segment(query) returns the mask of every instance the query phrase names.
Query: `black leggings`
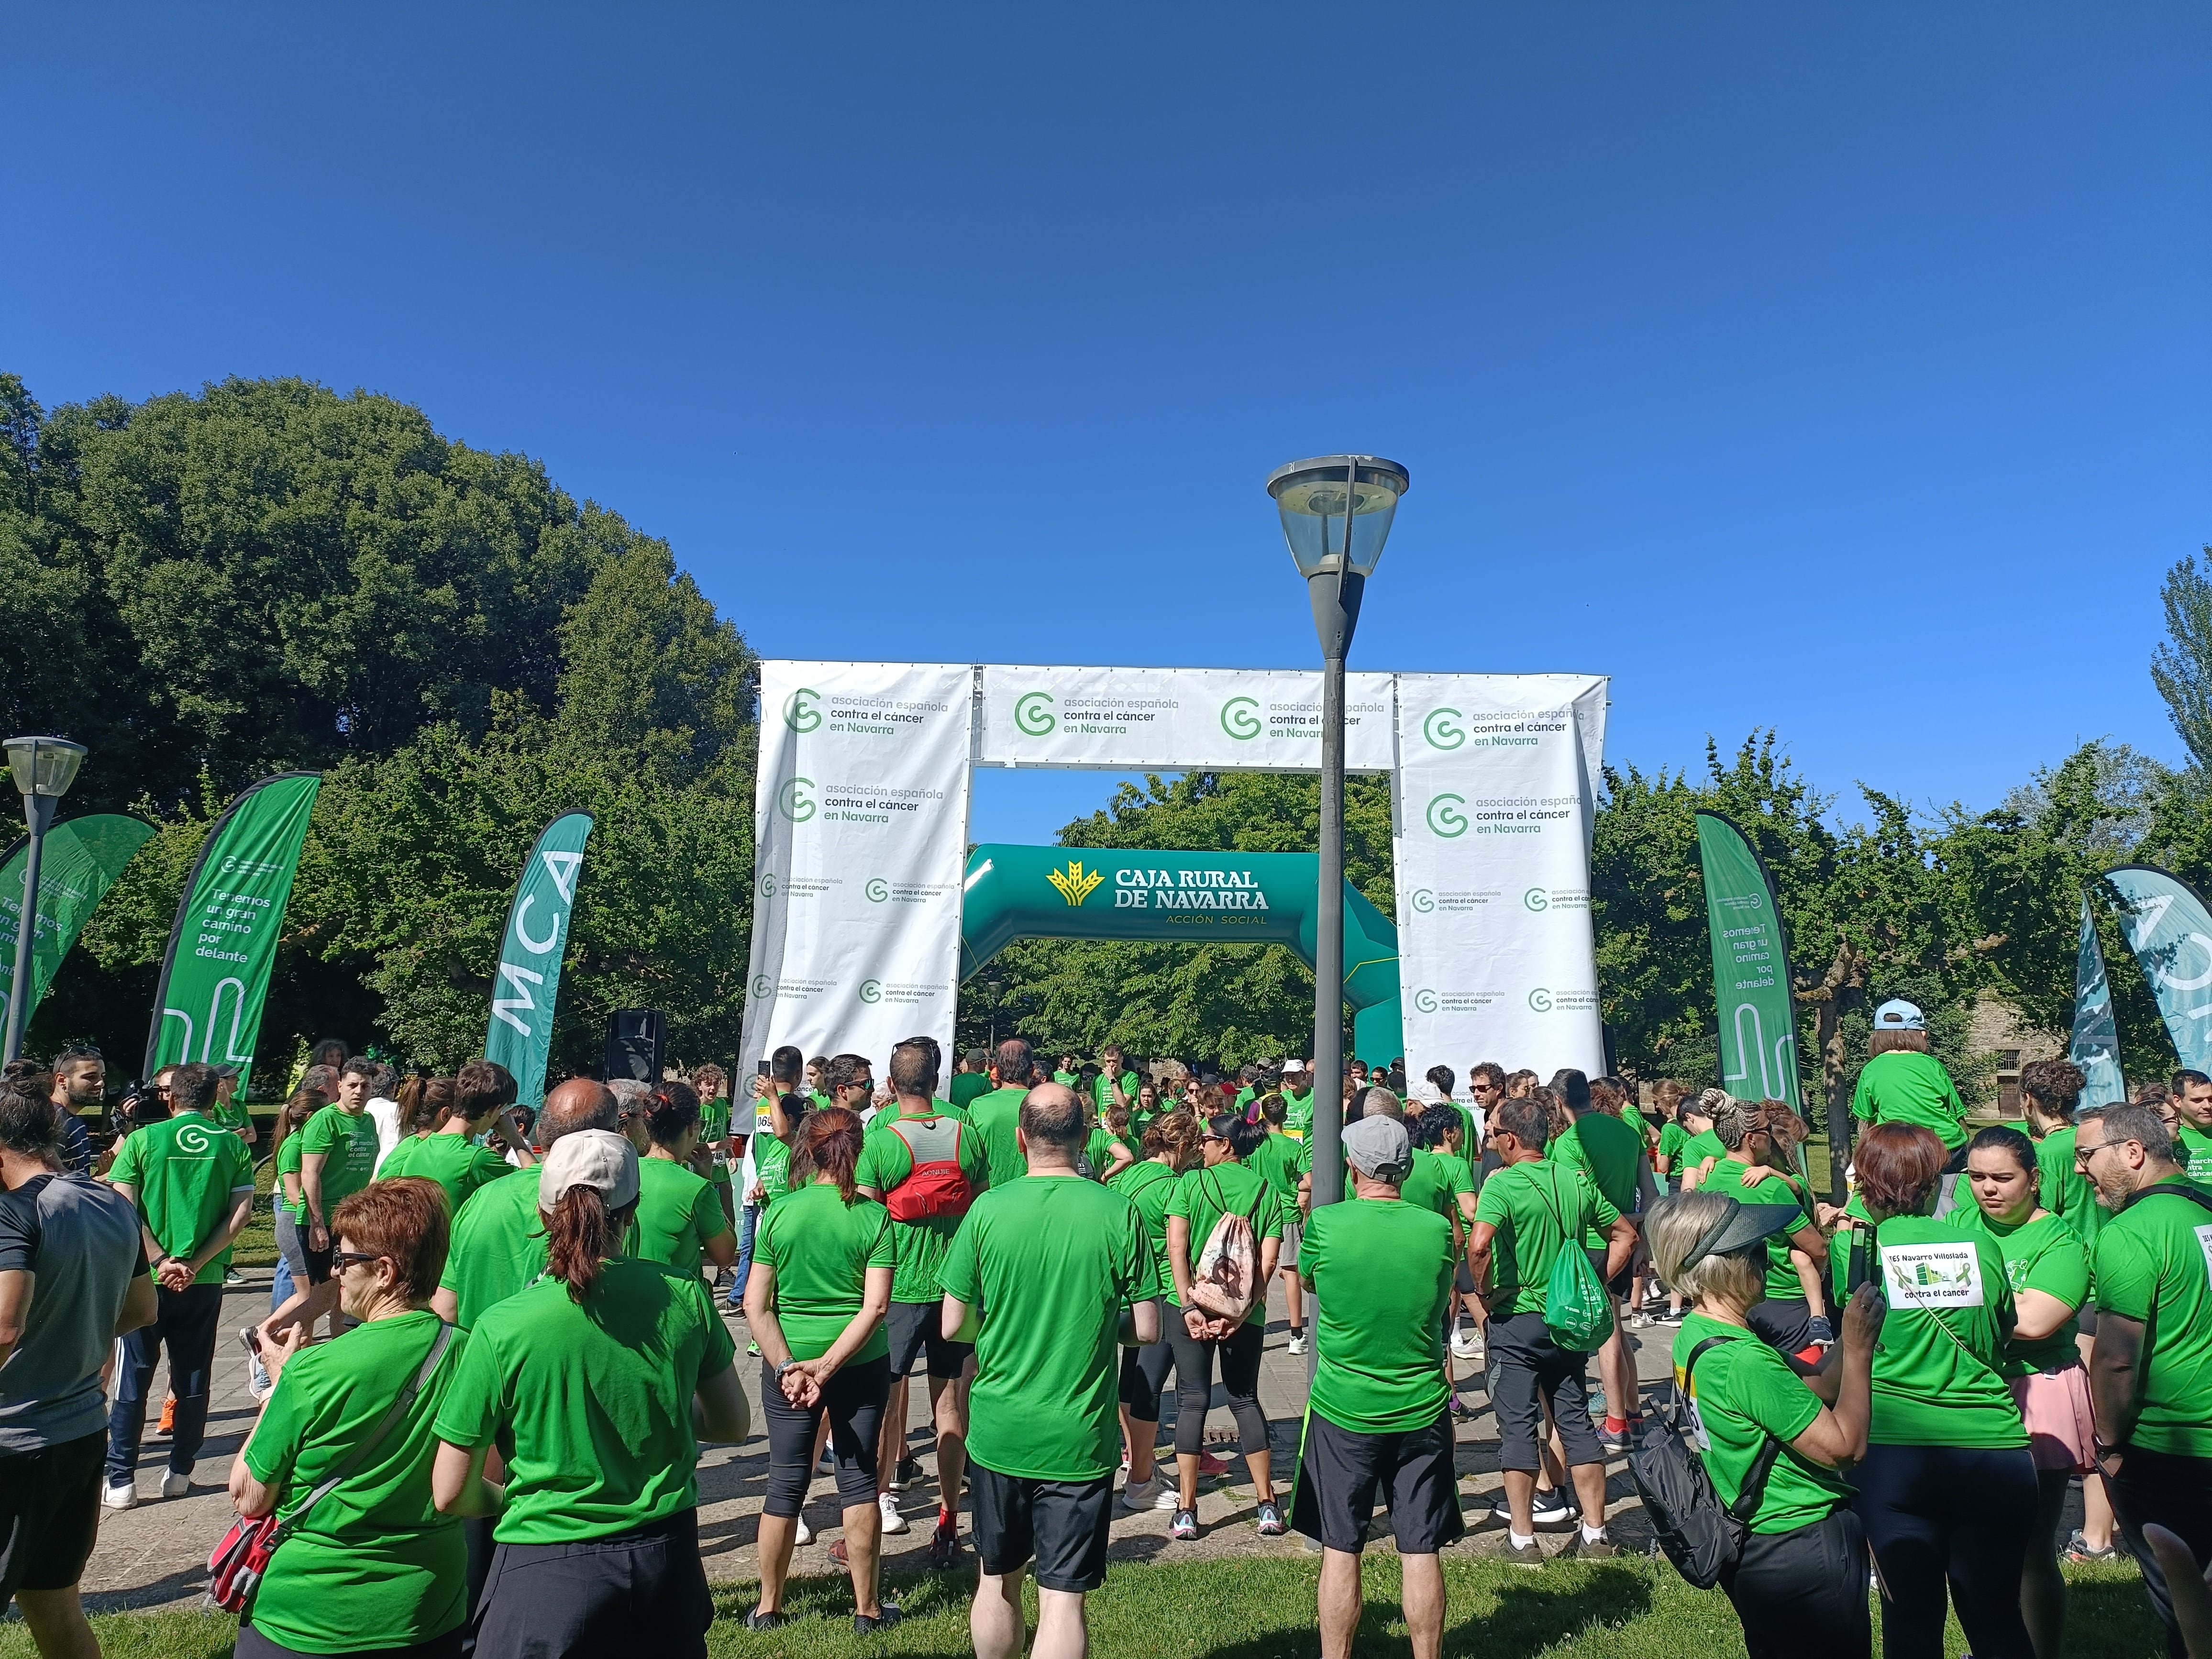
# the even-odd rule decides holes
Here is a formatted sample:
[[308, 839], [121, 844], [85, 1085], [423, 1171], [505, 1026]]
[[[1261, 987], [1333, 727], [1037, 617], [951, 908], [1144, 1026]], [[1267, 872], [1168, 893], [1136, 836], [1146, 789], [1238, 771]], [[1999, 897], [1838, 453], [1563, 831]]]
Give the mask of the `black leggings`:
[[1188, 1334], [1182, 1309], [1171, 1304], [1164, 1308], [1168, 1340], [1176, 1376], [1178, 1413], [1174, 1445], [1178, 1455], [1197, 1455], [1203, 1450], [1204, 1422], [1210, 1405], [1215, 1353], [1219, 1352], [1222, 1384], [1239, 1433], [1240, 1450], [1248, 1455], [1270, 1449], [1267, 1425], [1257, 1401], [1258, 1381], [1264, 1344], [1264, 1327], [1256, 1317], [1219, 1342], [1199, 1340]]
[[1180, 1311], [1170, 1309], [1162, 1298], [1155, 1298], [1153, 1304], [1164, 1325], [1161, 1339], [1147, 1346], [1121, 1348], [1119, 1398], [1135, 1421], [1158, 1425], [1167, 1375], [1173, 1363], [1173, 1353], [1164, 1327], [1171, 1311], [1179, 1320]]
[[1850, 1477], [1857, 1490], [1853, 1500], [1887, 1592], [1882, 1607], [1884, 1659], [1942, 1659], [1947, 1584], [1969, 1649], [1977, 1659], [2033, 1659], [2019, 1599], [2025, 1560], [2035, 1528], [2039, 1488], [2027, 1449], [1993, 1449], [1875, 1444]]
[[1784, 1534], [1748, 1535], [1738, 1562], [1723, 1575], [1721, 1584], [1742, 1622], [1747, 1659], [1868, 1659], [1871, 1652], [1871, 1625], [1866, 1587], [1868, 1558], [1862, 1525], [1851, 1510], [1846, 1508]]
[[763, 1513], [786, 1518], [799, 1515], [814, 1472], [816, 1431], [826, 1411], [830, 1423], [830, 1441], [842, 1509], [852, 1509], [877, 1500], [877, 1439], [890, 1388], [890, 1361], [887, 1354], [872, 1360], [848, 1363], [831, 1376], [812, 1407], [791, 1406], [775, 1380], [773, 1368], [763, 1359], [760, 1388], [770, 1455]]

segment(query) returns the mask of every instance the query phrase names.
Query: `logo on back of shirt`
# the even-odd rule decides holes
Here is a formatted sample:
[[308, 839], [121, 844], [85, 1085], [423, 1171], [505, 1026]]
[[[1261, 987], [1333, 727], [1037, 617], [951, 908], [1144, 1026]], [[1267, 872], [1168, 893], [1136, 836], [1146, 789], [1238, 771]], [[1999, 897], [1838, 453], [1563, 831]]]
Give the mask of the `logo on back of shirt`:
[[1986, 1304], [1977, 1249], [1971, 1243], [1884, 1247], [1881, 1254], [1892, 1304], [1923, 1308], [1978, 1308]]
[[214, 1150], [216, 1132], [211, 1126], [200, 1122], [186, 1122], [179, 1127], [172, 1142], [173, 1151], [182, 1155], [196, 1158], [210, 1157]]

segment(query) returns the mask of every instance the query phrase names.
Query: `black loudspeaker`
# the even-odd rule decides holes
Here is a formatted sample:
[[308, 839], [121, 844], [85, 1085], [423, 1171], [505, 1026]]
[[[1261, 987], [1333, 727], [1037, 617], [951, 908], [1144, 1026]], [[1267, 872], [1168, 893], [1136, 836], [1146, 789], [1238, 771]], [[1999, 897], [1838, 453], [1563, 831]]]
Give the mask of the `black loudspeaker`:
[[665, 1017], [661, 1011], [647, 1009], [617, 1010], [610, 1016], [605, 1048], [605, 1078], [610, 1081], [625, 1078], [658, 1086], [662, 1079]]

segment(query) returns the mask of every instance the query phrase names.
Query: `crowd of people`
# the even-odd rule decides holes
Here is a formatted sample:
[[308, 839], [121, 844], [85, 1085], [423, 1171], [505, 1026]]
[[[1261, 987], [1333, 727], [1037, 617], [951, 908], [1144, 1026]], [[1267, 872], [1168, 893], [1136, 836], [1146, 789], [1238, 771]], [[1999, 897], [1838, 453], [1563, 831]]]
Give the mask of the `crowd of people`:
[[[279, 1270], [266, 1315], [242, 1329], [258, 1413], [228, 1474], [240, 1517], [278, 1516], [279, 1544], [240, 1622], [240, 1655], [702, 1653], [713, 1610], [697, 1534], [700, 1447], [765, 1437], [754, 1630], [782, 1626], [811, 1488], [828, 1479], [856, 1633], [896, 1626], [881, 1560], [929, 1485], [928, 1565], [975, 1570], [971, 1638], [984, 1659], [1024, 1651], [1024, 1586], [1037, 1589], [1036, 1654], [1079, 1656], [1116, 1514], [1164, 1512], [1170, 1546], [1200, 1537], [1200, 1494], [1242, 1468], [1257, 1535], [1304, 1534], [1321, 1550], [1316, 1618], [1328, 1659], [1349, 1654], [1361, 1611], [1360, 1559], [1379, 1503], [1395, 1540], [1413, 1652], [1437, 1655], [1447, 1610], [1440, 1553], [1478, 1524], [1504, 1562], [1609, 1559], [1608, 1467], [1672, 1426], [1646, 1414], [1634, 1347], [1666, 1333], [1681, 1421], [1735, 1540], [1719, 1577], [1753, 1656], [1870, 1654], [1869, 1573], [1893, 1659], [1940, 1654], [1948, 1610], [1981, 1659], [2057, 1659], [2067, 1613], [2060, 1556], [2132, 1555], [2170, 1631], [2177, 1614], [2148, 1528], [2212, 1564], [2212, 1080], [2187, 1071], [2127, 1102], [2083, 1106], [2081, 1073], [2063, 1060], [2023, 1068], [2021, 1126], [1975, 1127], [1910, 1004], [1887, 1003], [1857, 1082], [1848, 1202], [1815, 1188], [1802, 1152], [1809, 1127], [1786, 1103], [1562, 1072], [1347, 1066], [1340, 1083], [1342, 1201], [1315, 1205], [1314, 1078], [1297, 1059], [1224, 1074], [1105, 1049], [1091, 1064], [1015, 1039], [957, 1058], [915, 1036], [883, 1058], [777, 1048], [747, 1080], [705, 1065], [655, 1083], [568, 1079], [530, 1112], [495, 1063], [414, 1079], [337, 1046], [310, 1054], [264, 1149], [214, 1067], [179, 1064], [131, 1094], [108, 1146], [100, 1057], [76, 1049], [0, 1083], [0, 1567], [44, 1656], [97, 1653], [76, 1592], [103, 1506], [132, 1507], [153, 1382], [168, 1358], [165, 1498], [191, 1489], [233, 1245], [253, 1216], [257, 1150], [271, 1163]], [[1285, 1458], [1260, 1395], [1277, 1281], [1287, 1352], [1311, 1360], [1307, 1411]], [[1458, 1462], [1477, 1381], [1494, 1415], [1503, 1490], [1492, 1510], [1467, 1510]], [[1205, 1423], [1218, 1381], [1235, 1437], [1210, 1449]], [[907, 1431], [915, 1373], [929, 1389], [927, 1443]], [[2082, 1529], [2058, 1537], [2077, 1480]]]

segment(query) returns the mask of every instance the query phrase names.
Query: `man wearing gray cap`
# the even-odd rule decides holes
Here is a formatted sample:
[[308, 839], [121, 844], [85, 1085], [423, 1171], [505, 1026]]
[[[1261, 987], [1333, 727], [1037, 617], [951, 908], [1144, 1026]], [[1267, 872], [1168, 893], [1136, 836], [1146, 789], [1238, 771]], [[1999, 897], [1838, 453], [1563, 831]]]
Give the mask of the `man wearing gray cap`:
[[1402, 1200], [1400, 1191], [1414, 1155], [1401, 1121], [1372, 1114], [1344, 1127], [1342, 1140], [1355, 1199], [1371, 1201], [1322, 1206], [1305, 1224], [1298, 1273], [1317, 1297], [1316, 1363], [1292, 1504], [1292, 1526], [1323, 1546], [1317, 1605], [1324, 1659], [1349, 1656], [1361, 1612], [1360, 1554], [1378, 1489], [1385, 1497], [1401, 1563], [1401, 1600], [1415, 1654], [1439, 1651], [1446, 1597], [1437, 1552], [1462, 1535], [1442, 1338], [1457, 1266], [1453, 1229], [1445, 1216]]

